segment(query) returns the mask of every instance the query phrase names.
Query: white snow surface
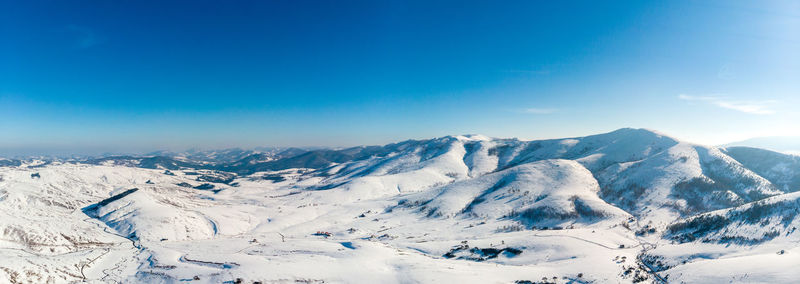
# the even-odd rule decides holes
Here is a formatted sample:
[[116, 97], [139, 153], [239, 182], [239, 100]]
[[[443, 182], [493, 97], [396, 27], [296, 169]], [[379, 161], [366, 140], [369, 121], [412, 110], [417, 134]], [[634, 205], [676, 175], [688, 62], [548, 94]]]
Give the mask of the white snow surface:
[[[468, 135], [398, 143], [371, 157], [332, 165], [318, 170], [294, 169], [238, 177], [232, 185], [217, 183], [212, 191], [185, 187], [201, 185], [191, 170], [173, 170], [171, 176], [159, 170], [120, 166], [56, 163], [35, 167], [0, 167], [0, 283], [237, 283], [444, 283], [514, 283], [520, 281], [555, 283], [794, 283], [800, 278], [799, 192], [786, 192], [718, 149], [685, 143], [656, 132], [638, 129], [624, 129], [601, 135], [555, 140], [525, 141]], [[284, 177], [282, 181], [263, 179], [264, 175]], [[798, 170], [781, 169], [788, 174]]]

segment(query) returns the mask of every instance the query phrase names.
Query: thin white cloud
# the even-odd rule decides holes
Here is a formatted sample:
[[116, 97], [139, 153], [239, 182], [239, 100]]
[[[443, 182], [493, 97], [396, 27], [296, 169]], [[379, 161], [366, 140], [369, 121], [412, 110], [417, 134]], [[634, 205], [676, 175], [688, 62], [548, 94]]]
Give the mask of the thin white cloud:
[[776, 112], [770, 108], [770, 106], [778, 102], [773, 100], [751, 101], [741, 101], [729, 100], [722, 97], [710, 96], [691, 96], [683, 94], [679, 94], [678, 98], [685, 101], [704, 102], [718, 107], [737, 111], [750, 114], [765, 115], [775, 114]]
[[549, 108], [527, 108], [523, 110], [524, 113], [533, 114], [550, 114], [554, 113], [558, 111], [557, 109]]
[[746, 113], [766, 115], [775, 113], [775, 111], [764, 105], [744, 102], [733, 102], [719, 101], [714, 103], [720, 107], [734, 110]]

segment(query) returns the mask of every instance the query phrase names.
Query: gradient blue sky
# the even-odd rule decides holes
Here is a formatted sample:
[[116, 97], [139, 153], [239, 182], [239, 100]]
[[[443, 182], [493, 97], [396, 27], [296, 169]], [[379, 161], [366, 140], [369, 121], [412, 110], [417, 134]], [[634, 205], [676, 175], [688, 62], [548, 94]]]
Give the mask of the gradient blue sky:
[[629, 1], [608, 3], [595, 1], [177, 1], [0, 1], [0, 149], [90, 149], [114, 151], [229, 147], [381, 144], [398, 140], [470, 133], [529, 139], [587, 135], [627, 127], [652, 128], [696, 143], [717, 144], [756, 136], [800, 135], [800, 1]]

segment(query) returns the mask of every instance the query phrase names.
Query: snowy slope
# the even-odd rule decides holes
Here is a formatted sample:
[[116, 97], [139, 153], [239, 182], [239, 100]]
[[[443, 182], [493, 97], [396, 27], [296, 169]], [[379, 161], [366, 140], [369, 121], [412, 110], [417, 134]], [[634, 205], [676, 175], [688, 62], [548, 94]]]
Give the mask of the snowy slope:
[[800, 235], [793, 234], [800, 225], [800, 192], [775, 196], [743, 205], [702, 214], [678, 221], [668, 226], [667, 237], [680, 242], [688, 242], [698, 240], [709, 242], [745, 244], [752, 243], [760, 243], [777, 238], [781, 239], [788, 238], [795, 241], [800, 241]]
[[746, 167], [754, 172], [770, 181], [781, 190], [788, 192], [800, 191], [800, 174], [797, 172], [800, 167], [800, 156], [783, 154], [762, 149], [743, 147], [730, 147], [724, 149], [724, 152], [741, 163]]
[[752, 149], [706, 147], [687, 143], [650, 130], [623, 129], [609, 133], [577, 138], [529, 141], [470, 135], [406, 141], [380, 146], [294, 151], [266, 155], [252, 154], [231, 163], [231, 158], [246, 154], [238, 150], [197, 152], [204, 158], [218, 155], [226, 160], [191, 163], [184, 158], [118, 157], [99, 159], [86, 163], [37, 162], [29, 161], [0, 165], [0, 251], [0, 282], [43, 282], [66, 283], [77, 281], [153, 283], [196, 282], [200, 283], [241, 282], [284, 283], [432, 283], [450, 281], [469, 283], [512, 283], [522, 281], [577, 283], [685, 282], [690, 283], [746, 282], [790, 283], [797, 278], [800, 198], [794, 188], [799, 168], [792, 156]]
[[477, 177], [528, 163], [551, 159], [568, 159], [578, 162], [590, 171], [600, 186], [599, 194], [602, 199], [635, 215], [665, 223], [680, 217], [743, 204], [783, 192], [768, 180], [756, 174], [718, 149], [684, 143], [655, 132], [638, 129], [622, 129], [611, 133], [578, 138], [537, 141], [520, 141], [512, 139], [491, 139], [484, 137], [447, 137], [425, 141], [406, 141], [395, 147], [387, 147], [370, 158], [342, 163], [321, 170], [319, 175], [325, 178], [314, 187], [321, 190], [338, 189], [348, 192], [359, 191], [349, 194], [354, 199], [373, 198], [427, 190], [453, 182]]
[[213, 237], [216, 232], [216, 224], [204, 218], [201, 214], [193, 212], [191, 208], [201, 206], [202, 202], [195, 201], [196, 204], [188, 205], [175, 195], [185, 197], [176, 193], [181, 189], [175, 188], [176, 192], [170, 195], [168, 199], [158, 200], [157, 197], [137, 188], [133, 188], [119, 193], [98, 203], [82, 209], [89, 216], [101, 220], [118, 233], [128, 238], [136, 241], [143, 240], [149, 241], [168, 240], [180, 240], [207, 239]]
[[577, 162], [566, 160], [546, 160], [517, 166], [476, 178], [453, 183], [435, 190], [431, 190], [413, 200], [403, 200], [406, 206], [421, 206], [428, 216], [452, 216], [459, 215], [476, 216], [489, 219], [507, 219], [518, 220], [528, 226], [546, 227], [571, 225], [575, 223], [592, 223], [608, 219], [626, 220], [630, 215], [623, 211], [606, 203], [597, 196], [599, 186], [589, 171]]

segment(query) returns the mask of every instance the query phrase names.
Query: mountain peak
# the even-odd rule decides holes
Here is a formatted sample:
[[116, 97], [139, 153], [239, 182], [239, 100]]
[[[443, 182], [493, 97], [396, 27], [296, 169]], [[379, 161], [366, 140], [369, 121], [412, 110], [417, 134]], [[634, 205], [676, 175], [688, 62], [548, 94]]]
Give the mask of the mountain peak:
[[615, 133], [616, 134], [640, 135], [646, 135], [661, 136], [668, 137], [670, 136], [662, 132], [656, 130], [645, 128], [638, 128], [624, 127], [626, 128], [622, 128], [609, 132], [609, 134]]
[[488, 141], [492, 140], [492, 138], [484, 135], [478, 134], [467, 134], [463, 135], [455, 136], [456, 139], [466, 141]]

